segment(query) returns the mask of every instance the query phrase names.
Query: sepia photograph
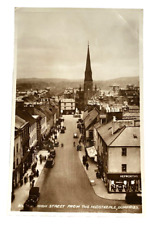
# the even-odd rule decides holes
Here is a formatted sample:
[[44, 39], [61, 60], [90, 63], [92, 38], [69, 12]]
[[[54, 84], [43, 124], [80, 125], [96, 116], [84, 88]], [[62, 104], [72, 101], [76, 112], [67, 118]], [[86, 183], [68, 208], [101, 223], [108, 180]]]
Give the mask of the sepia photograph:
[[11, 190], [9, 194], [11, 197], [10, 212], [45, 213], [117, 213], [142, 214], [143, 209], [142, 198], [143, 183], [142, 179], [143, 173], [142, 166], [143, 162], [142, 129], [142, 87], [143, 71], [142, 66], [143, 62], [142, 48], [143, 10], [139, 9], [97, 8], [36, 8], [16, 7], [14, 14], [14, 59], [12, 124], [11, 159]]

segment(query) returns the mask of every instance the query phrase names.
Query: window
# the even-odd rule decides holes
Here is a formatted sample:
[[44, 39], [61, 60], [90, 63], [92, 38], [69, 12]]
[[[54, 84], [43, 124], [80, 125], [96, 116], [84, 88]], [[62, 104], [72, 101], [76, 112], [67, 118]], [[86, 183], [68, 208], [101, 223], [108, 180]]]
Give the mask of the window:
[[17, 154], [18, 152], [18, 143], [16, 147], [17, 147]]
[[127, 170], [127, 165], [126, 164], [122, 164], [122, 172], [126, 172]]
[[127, 148], [122, 148], [122, 156], [126, 156], [127, 154]]

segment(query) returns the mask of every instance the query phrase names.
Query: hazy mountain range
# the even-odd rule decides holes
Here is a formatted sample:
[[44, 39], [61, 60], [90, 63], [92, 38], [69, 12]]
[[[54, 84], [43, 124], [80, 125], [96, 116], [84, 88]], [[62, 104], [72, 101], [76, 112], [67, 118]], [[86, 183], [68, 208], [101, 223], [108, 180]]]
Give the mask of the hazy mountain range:
[[[47, 87], [50, 87], [53, 94], [57, 94], [55, 95], [62, 93], [65, 89], [66, 88], [70, 87], [75, 88], [79, 88], [81, 84], [82, 89], [84, 81], [80, 79], [80, 80], [59, 79], [49, 78], [40, 78], [42, 79], [36, 78], [27, 78], [25, 79], [17, 79], [17, 88], [20, 92], [21, 91], [32, 89], [43, 89]], [[96, 83], [97, 88], [100, 88], [104, 90], [108, 89], [113, 85], [118, 85], [121, 87], [126, 87], [127, 84], [133, 84], [139, 86], [139, 77], [125, 77], [121, 78], [113, 79], [108, 80], [94, 81], [94, 86]]]

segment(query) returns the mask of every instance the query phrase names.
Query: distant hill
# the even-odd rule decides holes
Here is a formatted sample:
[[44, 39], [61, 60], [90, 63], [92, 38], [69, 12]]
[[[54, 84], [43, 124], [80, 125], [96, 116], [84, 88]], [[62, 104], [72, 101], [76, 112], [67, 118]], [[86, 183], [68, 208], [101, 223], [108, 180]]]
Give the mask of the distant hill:
[[[59, 79], [49, 78], [40, 78], [42, 79], [34, 78], [27, 78], [25, 79], [17, 79], [17, 88], [20, 92], [21, 91], [32, 89], [43, 89], [47, 87], [51, 87], [51, 91], [52, 93], [57, 95], [63, 92], [65, 89], [66, 88], [70, 87], [75, 88], [79, 88], [80, 84], [83, 88], [83, 85], [84, 81], [80, 79], [80, 80]], [[125, 78], [120, 78], [107, 80], [101, 81], [94, 81], [94, 85], [96, 84], [98, 88], [105, 89], [103, 90], [109, 89], [110, 86], [115, 85], [119, 85], [120, 87], [124, 87], [128, 84], [133, 84], [139, 86], [139, 77], [123, 77]]]
[[138, 86], [139, 86], [139, 77], [124, 77], [122, 78], [112, 79], [104, 81], [95, 81], [94, 84], [95, 84], [102, 89], [109, 89], [110, 86], [115, 85], [119, 85], [121, 87], [126, 87], [126, 85], [131, 84]]

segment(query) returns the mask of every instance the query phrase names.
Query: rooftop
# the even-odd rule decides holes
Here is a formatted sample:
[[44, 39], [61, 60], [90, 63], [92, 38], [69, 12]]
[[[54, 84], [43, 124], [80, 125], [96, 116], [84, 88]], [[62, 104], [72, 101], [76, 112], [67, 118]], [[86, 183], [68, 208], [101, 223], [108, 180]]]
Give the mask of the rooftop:
[[26, 123], [26, 121], [18, 116], [17, 114], [15, 117], [15, 128], [19, 129], [23, 127]]
[[125, 125], [125, 123], [120, 126], [117, 126], [117, 130], [116, 128], [114, 132], [113, 131], [114, 125], [113, 121], [110, 121], [110, 122], [106, 124], [101, 126], [102, 127], [97, 128], [97, 130], [99, 134], [102, 138], [108, 147], [109, 146], [135, 146], [139, 147], [140, 145], [140, 127], [128, 126]]

